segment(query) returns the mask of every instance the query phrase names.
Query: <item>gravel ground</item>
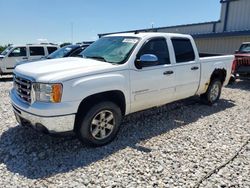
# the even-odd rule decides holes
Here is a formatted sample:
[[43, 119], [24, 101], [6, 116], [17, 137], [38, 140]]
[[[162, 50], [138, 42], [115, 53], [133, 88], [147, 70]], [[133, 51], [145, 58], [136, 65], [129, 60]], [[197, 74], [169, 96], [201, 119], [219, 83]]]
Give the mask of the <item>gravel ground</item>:
[[82, 144], [73, 137], [58, 138], [38, 133], [31, 129], [17, 125], [9, 102], [8, 93], [12, 84], [10, 78], [0, 79], [0, 187], [109, 187], [245, 187], [250, 187], [250, 81], [240, 81], [234, 85], [223, 89], [221, 100], [212, 107], [200, 104], [197, 97], [170, 104], [160, 108], [134, 114], [125, 119], [118, 138], [109, 145], [99, 148], [90, 148]]

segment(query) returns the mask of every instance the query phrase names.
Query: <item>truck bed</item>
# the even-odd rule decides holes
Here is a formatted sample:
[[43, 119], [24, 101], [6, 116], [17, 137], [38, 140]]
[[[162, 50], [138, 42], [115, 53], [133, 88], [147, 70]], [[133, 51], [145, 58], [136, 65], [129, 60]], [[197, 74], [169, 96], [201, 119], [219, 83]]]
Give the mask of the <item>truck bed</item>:
[[223, 56], [223, 54], [218, 54], [204, 53], [199, 53], [199, 57], [201, 58], [204, 57], [208, 57], [219, 56]]

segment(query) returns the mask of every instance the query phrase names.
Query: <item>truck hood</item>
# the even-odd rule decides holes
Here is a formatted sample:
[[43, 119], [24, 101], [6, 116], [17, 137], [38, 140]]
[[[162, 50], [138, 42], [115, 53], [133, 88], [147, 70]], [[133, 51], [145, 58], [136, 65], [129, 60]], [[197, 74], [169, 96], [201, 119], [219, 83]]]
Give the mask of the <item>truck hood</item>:
[[102, 73], [107, 71], [111, 71], [113, 69], [118, 66], [109, 63], [90, 59], [78, 58], [70, 57], [68, 58], [63, 58], [50, 60], [46, 60], [35, 62], [20, 65], [15, 68], [14, 73], [33, 78], [34, 79], [38, 82], [59, 82], [67, 80], [76, 78], [81, 76], [85, 76], [93, 74]]
[[235, 57], [250, 57], [250, 54], [248, 53], [244, 53], [240, 54], [235, 54]]

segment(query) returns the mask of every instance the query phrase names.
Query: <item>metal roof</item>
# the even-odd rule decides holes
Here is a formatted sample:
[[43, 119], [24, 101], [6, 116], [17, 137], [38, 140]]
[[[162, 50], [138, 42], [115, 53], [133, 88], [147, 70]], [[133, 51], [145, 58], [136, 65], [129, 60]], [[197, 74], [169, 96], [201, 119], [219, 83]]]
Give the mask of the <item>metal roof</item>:
[[244, 31], [232, 31], [228, 32], [214, 33], [201, 34], [197, 34], [191, 35], [195, 38], [201, 38], [216, 37], [222, 37], [235, 36], [239, 36], [250, 35], [250, 30], [246, 30]]

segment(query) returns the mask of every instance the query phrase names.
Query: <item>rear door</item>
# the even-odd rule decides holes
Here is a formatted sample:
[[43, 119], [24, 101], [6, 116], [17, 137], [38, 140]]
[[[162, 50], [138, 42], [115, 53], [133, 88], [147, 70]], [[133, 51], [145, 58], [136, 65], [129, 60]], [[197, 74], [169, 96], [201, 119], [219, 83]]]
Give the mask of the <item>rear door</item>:
[[131, 111], [133, 112], [138, 111], [152, 107], [165, 104], [169, 101], [171, 101], [174, 95], [174, 78], [175, 74], [172, 66], [170, 62], [169, 52], [167, 43], [166, 38], [160, 37], [161, 38], [156, 37], [145, 42], [138, 54], [136, 59], [140, 59], [140, 56], [146, 54], [152, 54], [158, 56], [158, 61], [157, 65], [147, 67], [137, 68], [136, 67], [130, 71], [131, 95]]
[[36, 60], [41, 58], [45, 56], [45, 50], [43, 46], [29, 46], [29, 60]]
[[181, 38], [177, 37], [179, 38], [171, 38], [171, 40], [173, 47], [175, 55], [175, 67], [176, 75], [175, 79], [176, 85], [176, 99], [180, 99], [195, 95], [198, 89], [200, 77], [200, 68], [201, 70], [199, 59], [195, 57], [194, 44], [192, 44], [191, 40], [187, 38]]
[[11, 52], [9, 53], [8, 57], [4, 58], [3, 60], [5, 65], [6, 71], [7, 72], [12, 72], [18, 62], [25, 61], [27, 60], [27, 51], [26, 47], [22, 46], [24, 47], [17, 47], [13, 48]]

